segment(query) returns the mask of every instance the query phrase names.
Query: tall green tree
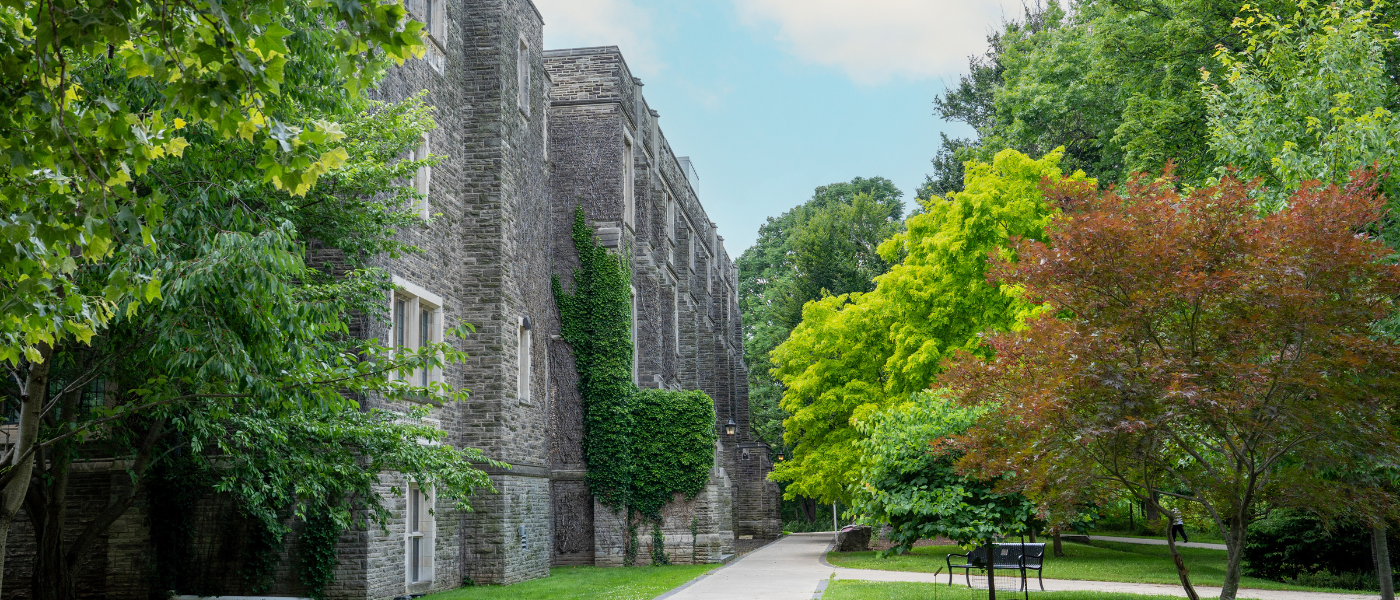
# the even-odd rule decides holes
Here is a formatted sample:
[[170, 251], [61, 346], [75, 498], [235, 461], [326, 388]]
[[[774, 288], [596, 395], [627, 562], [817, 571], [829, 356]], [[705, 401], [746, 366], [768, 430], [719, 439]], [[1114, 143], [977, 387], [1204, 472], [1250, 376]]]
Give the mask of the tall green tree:
[[[772, 353], [773, 372], [783, 386], [782, 408], [791, 415], [784, 423], [786, 445], [793, 448], [792, 459], [778, 464], [771, 477], [787, 484], [784, 495], [814, 497], [824, 502], [849, 501], [849, 487], [859, 481], [860, 433], [852, 423], [930, 386], [944, 356], [958, 348], [981, 352], [981, 331], [1008, 329], [1035, 309], [1018, 300], [1016, 291], [986, 284], [987, 253], [1004, 249], [1012, 237], [1039, 238], [1052, 213], [1041, 191], [1042, 182], [1066, 179], [1058, 167], [1063, 154], [1057, 151], [1037, 160], [1008, 149], [997, 154], [992, 163], [968, 162], [965, 190], [943, 199], [924, 200], [923, 211], [906, 219], [905, 229], [879, 246], [879, 253], [893, 267], [876, 278], [873, 291], [826, 297], [805, 305], [801, 322]], [[1068, 180], [1086, 183], [1084, 173], [1074, 173]]]
[[[1393, 28], [1379, 6], [1355, 0], [1319, 5], [1303, 2], [1293, 15], [1280, 16], [1250, 5], [1233, 23], [1245, 47], [1235, 52], [1223, 45], [1216, 53], [1221, 75], [1206, 74], [1205, 97], [1211, 110], [1207, 141], [1219, 156], [1222, 167], [1234, 167], [1243, 178], [1262, 177], [1268, 208], [1278, 209], [1287, 195], [1313, 179], [1328, 184], [1345, 184], [1352, 170], [1377, 164], [1383, 172], [1392, 172], [1400, 163], [1400, 93], [1385, 60], [1396, 44]], [[1391, 198], [1400, 188], [1392, 179], [1381, 183]]]
[[0, 117], [0, 201], [6, 242], [1, 250], [0, 357], [10, 364], [20, 411], [16, 443], [5, 459], [0, 494], [0, 540], [4, 539], [27, 493], [36, 454], [46, 446], [39, 434], [58, 399], [49, 390], [54, 355], [70, 343], [87, 344], [120, 316], [130, 317], [168, 292], [169, 264], [143, 259], [163, 251], [154, 231], [169, 210], [170, 190], [145, 179], [159, 162], [182, 157], [196, 136], [212, 142], [237, 140], [252, 147], [258, 179], [295, 196], [304, 196], [321, 177], [347, 160], [341, 127], [326, 119], [299, 120], [277, 108], [288, 73], [292, 18], [318, 23], [324, 35], [317, 41], [352, 98], [388, 64], [421, 51], [420, 24], [409, 22], [401, 3], [300, 1], [286, 2], [48, 2], [12, 0], [0, 6], [0, 103], [8, 108]]
[[1008, 22], [989, 41], [989, 51], [972, 58], [968, 75], [934, 101], [937, 114], [946, 120], [965, 122], [976, 129], [976, 140], [945, 139], [934, 161], [934, 171], [921, 195], [959, 189], [960, 165], [970, 159], [987, 160], [1000, 149], [1011, 148], [1035, 156], [1064, 145], [1066, 169], [1081, 169], [1104, 183], [1123, 183], [1135, 172], [1159, 172], [1169, 160], [1177, 165], [1176, 175], [1189, 182], [1202, 182], [1214, 175], [1218, 160], [1208, 135], [1210, 107], [1200, 91], [1200, 71], [1216, 69], [1216, 51], [1238, 52], [1250, 45], [1232, 26], [1244, 5], [1269, 14], [1290, 15], [1299, 11], [1296, 3], [1280, 0], [1247, 3], [1240, 0], [1084, 0], [1068, 11], [1055, 1], [1030, 7], [1021, 19]]
[[[208, 122], [185, 123], [183, 152], [154, 159], [126, 185], [137, 195], [162, 197], [161, 220], [144, 223], [145, 237], [117, 238], [99, 259], [79, 264], [66, 276], [78, 294], [100, 298], [120, 274], [161, 272], [149, 296], [111, 295], [112, 317], [88, 338], [55, 338], [43, 362], [21, 362], [3, 392], [18, 403], [21, 430], [31, 426], [29, 444], [12, 449], [1, 482], [21, 499], [39, 540], [32, 584], [35, 598], [72, 599], [82, 558], [149, 485], [154, 468], [174, 454], [191, 456], [212, 474], [217, 490], [227, 494], [276, 541], [286, 533], [285, 515], [316, 520], [330, 534], [388, 516], [377, 489], [381, 473], [397, 471], [463, 506], [474, 488], [490, 489], [489, 479], [471, 463], [492, 462], [476, 450], [418, 443], [445, 435], [421, 420], [419, 405], [464, 399], [466, 392], [442, 385], [413, 386], [404, 375], [420, 368], [441, 368], [465, 357], [449, 343], [428, 344], [414, 352], [395, 351], [350, 330], [357, 317], [381, 318], [390, 285], [386, 273], [364, 267], [371, 256], [416, 251], [395, 240], [395, 230], [421, 226], [410, 207], [416, 197], [400, 183], [418, 167], [441, 159], [399, 160], [434, 123], [420, 99], [389, 105], [368, 103], [345, 90], [355, 86], [338, 67], [341, 26], [289, 8], [282, 23], [285, 48], [281, 94], [261, 104], [261, 113], [280, 122], [335, 122], [342, 164], [318, 174], [322, 185], [296, 190], [266, 178], [266, 144], [224, 134]], [[70, 523], [67, 492], [74, 461], [114, 457], [125, 460], [130, 484], [86, 522]], [[115, 58], [96, 57], [71, 75], [89, 90], [121, 106], [158, 104], [166, 90], [132, 81]], [[350, 272], [331, 274], [306, 263], [307, 243], [341, 253]], [[410, 403], [402, 412], [364, 411], [354, 399], [369, 396]], [[448, 327], [449, 335], [466, 335], [466, 327]], [[5, 534], [14, 512], [3, 515]], [[235, 460], [212, 460], [209, 455], [234, 456]]]
[[873, 290], [873, 278], [887, 270], [889, 263], [877, 253], [877, 246], [900, 229], [903, 210], [902, 193], [888, 178], [857, 178], [816, 188], [810, 200], [761, 225], [758, 241], [738, 258], [740, 302], [744, 325], [746, 361], [750, 367], [751, 426], [758, 438], [774, 446], [781, 445], [783, 412], [778, 403], [782, 391], [769, 372], [769, 354], [801, 320], [803, 304], [826, 296]]

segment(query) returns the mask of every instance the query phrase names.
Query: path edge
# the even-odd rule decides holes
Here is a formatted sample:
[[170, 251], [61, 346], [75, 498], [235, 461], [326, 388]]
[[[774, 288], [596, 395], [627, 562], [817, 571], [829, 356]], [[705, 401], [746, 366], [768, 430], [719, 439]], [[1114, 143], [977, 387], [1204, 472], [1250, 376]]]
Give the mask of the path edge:
[[662, 600], [670, 597], [678, 593], [696, 583], [738, 562], [743, 556], [747, 556], [765, 548], [787, 537], [786, 533], [742, 555], [732, 554], [721, 561], [722, 566], [709, 570], [686, 582], [654, 598], [654, 600]]

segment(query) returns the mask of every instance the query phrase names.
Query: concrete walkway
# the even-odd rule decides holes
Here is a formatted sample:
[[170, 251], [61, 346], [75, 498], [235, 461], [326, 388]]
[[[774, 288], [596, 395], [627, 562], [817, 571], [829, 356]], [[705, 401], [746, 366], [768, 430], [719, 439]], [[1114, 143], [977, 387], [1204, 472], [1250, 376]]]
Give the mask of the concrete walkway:
[[[1095, 536], [1085, 536], [1092, 540], [1136, 544], [1165, 546], [1169, 544], [1165, 539], [1128, 537], [1102, 536], [1093, 535]], [[1210, 549], [1224, 551], [1228, 549], [1224, 544], [1206, 543], [1187, 543], [1183, 542], [1176, 545], [1180, 547]]]
[[[673, 600], [808, 600], [820, 598], [830, 580], [850, 580], [935, 583], [936, 575], [929, 573], [840, 568], [825, 564], [824, 556], [832, 541], [832, 533], [793, 534], [738, 559], [658, 598]], [[1046, 579], [1044, 583], [1046, 591], [1095, 591], [1185, 597], [1181, 586], [1170, 585]], [[1375, 595], [1240, 589], [1237, 597], [1261, 600], [1375, 600]], [[1018, 591], [1020, 578], [1006, 577], [998, 580], [997, 590]], [[1197, 586], [1196, 590], [1203, 599], [1219, 596], [1220, 587]], [[986, 587], [985, 578], [973, 577], [973, 587]], [[942, 586], [948, 582], [946, 573], [941, 576]], [[1032, 580], [1032, 591], [1039, 591], [1039, 586]], [[961, 586], [963, 578], [959, 575], [954, 582]]]
[[832, 574], [832, 568], [823, 564], [822, 558], [832, 542], [832, 532], [811, 534], [793, 534], [743, 556], [731, 563], [660, 597], [669, 600], [806, 600], [818, 597]]

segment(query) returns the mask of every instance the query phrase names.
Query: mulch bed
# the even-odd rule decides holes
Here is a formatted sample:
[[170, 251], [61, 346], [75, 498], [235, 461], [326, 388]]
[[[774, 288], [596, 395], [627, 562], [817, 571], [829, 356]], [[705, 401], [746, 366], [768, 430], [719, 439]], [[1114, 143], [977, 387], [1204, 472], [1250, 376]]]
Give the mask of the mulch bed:
[[[945, 538], [937, 538], [935, 539], [921, 539], [914, 544], [914, 547], [955, 545], [955, 543]], [[887, 539], [877, 538], [871, 540], [870, 549], [878, 551], [888, 550], [895, 545]]]
[[736, 554], [741, 556], [757, 549], [773, 541], [772, 539], [735, 539], [735, 550]]

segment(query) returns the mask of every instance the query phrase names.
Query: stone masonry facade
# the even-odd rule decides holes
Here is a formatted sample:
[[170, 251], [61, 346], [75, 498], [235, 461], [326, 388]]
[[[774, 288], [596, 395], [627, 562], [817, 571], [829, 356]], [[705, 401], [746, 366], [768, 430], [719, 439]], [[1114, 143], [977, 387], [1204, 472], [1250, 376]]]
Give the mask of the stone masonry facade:
[[[553, 565], [622, 565], [627, 528], [623, 518], [591, 497], [585, 479], [582, 408], [571, 350], [563, 340], [550, 277], [570, 288], [578, 259], [569, 233], [579, 206], [602, 243], [630, 257], [633, 281], [636, 382], [640, 387], [704, 391], [715, 400], [719, 439], [707, 488], [691, 500], [679, 496], [662, 511], [665, 551], [674, 563], [717, 562], [732, 554], [737, 537], [772, 538], [780, 534], [778, 488], [765, 478], [771, 469], [768, 448], [750, 435], [747, 384], [737, 294], [737, 270], [697, 194], [698, 174], [689, 157], [677, 157], [661, 131], [659, 118], [617, 47], [542, 50], [544, 18], [530, 0], [406, 0], [409, 10], [432, 20], [427, 55], [391, 70], [373, 95], [393, 102], [424, 92], [438, 124], [421, 147], [446, 159], [413, 181], [428, 197], [424, 225], [398, 234], [424, 252], [378, 262], [401, 288], [388, 301], [392, 323], [364, 322], [360, 334], [390, 341], [411, 325], [398, 314], [423, 315], [414, 332], [469, 322], [476, 332], [458, 343], [471, 358], [430, 376], [471, 391], [469, 401], [432, 408], [432, 417], [454, 445], [475, 447], [512, 467], [488, 470], [497, 493], [479, 492], [471, 498], [472, 512], [457, 511], [395, 475], [385, 476], [381, 488], [394, 517], [382, 527], [344, 533], [339, 544], [339, 566], [327, 597], [348, 600], [386, 600], [475, 584], [508, 584], [546, 576]], [[151, 521], [158, 518], [143, 500], [123, 517], [93, 554], [83, 593], [96, 597], [141, 600], [160, 594], [150, 586]], [[20, 517], [10, 538], [5, 580], [25, 581], [33, 540]], [[271, 596], [305, 597], [292, 563], [299, 524], [294, 523]], [[124, 475], [120, 468], [96, 465], [75, 486], [76, 493], [111, 494]], [[202, 522], [217, 523], [229, 508], [212, 497], [199, 507]], [[230, 564], [224, 570], [225, 594], [244, 594]], [[27, 585], [5, 585], [5, 598], [28, 598]], [[649, 561], [652, 539], [642, 532], [638, 562]], [[410, 526], [411, 501], [422, 507], [417, 528]], [[222, 541], [205, 535], [210, 558]], [[410, 548], [420, 544], [416, 577]]]

